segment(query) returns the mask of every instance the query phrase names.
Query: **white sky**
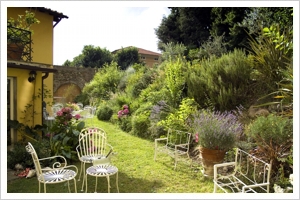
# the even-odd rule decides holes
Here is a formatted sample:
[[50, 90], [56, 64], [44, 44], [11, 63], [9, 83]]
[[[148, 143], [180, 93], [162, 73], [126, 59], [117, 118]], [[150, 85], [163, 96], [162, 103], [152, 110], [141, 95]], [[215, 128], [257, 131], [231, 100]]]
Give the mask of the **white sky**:
[[158, 40], [155, 33], [154, 29], [159, 26], [164, 15], [167, 16], [170, 12], [168, 8], [164, 7], [105, 7], [98, 2], [94, 3], [95, 7], [88, 4], [83, 5], [78, 3], [72, 7], [68, 6], [51, 6], [51, 9], [61, 12], [69, 17], [68, 19], [62, 19], [60, 23], [54, 28], [54, 65], [62, 65], [67, 59], [71, 60], [80, 54], [85, 44], [86, 45], [93, 45], [113, 51], [122, 47], [133, 46], [146, 49], [151, 51], [158, 52], [157, 45]]

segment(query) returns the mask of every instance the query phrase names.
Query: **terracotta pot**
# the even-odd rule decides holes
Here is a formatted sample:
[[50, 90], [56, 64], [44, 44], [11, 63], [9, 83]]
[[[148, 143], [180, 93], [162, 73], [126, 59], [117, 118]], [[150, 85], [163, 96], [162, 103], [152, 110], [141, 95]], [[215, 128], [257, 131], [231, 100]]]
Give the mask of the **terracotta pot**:
[[215, 175], [214, 174], [214, 169], [213, 169], [215, 164], [222, 163], [224, 159], [226, 151], [222, 150], [218, 150], [208, 149], [203, 147], [199, 147], [200, 152], [202, 159], [202, 164], [204, 169], [203, 171], [204, 175], [211, 176]]
[[24, 45], [20, 44], [10, 43], [8, 44], [7, 45], [7, 59], [16, 60], [21, 60], [22, 54], [24, 49]]

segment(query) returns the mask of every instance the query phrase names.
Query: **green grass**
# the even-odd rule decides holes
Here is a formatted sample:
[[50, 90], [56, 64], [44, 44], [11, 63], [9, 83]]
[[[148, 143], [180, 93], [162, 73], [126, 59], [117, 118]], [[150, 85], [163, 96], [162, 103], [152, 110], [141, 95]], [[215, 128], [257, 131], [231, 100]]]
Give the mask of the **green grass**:
[[[116, 126], [106, 122], [98, 121], [96, 117], [92, 120], [87, 118], [87, 125], [91, 125], [92, 121], [94, 126], [101, 127], [107, 132], [108, 142], [114, 147], [114, 151], [118, 154], [112, 158], [112, 164], [118, 167], [119, 171], [119, 187], [120, 193], [213, 193], [213, 184], [212, 180], [203, 176], [197, 168], [191, 168], [186, 164], [182, 162], [179, 162], [175, 171], [173, 159], [166, 155], [162, 154], [157, 154], [157, 160], [154, 162], [154, 141], [150, 141], [136, 137], [122, 131]], [[29, 178], [31, 179], [21, 178], [7, 182], [7, 193], [38, 193], [38, 182], [35, 177]], [[65, 193], [69, 191], [65, 182], [60, 184], [52, 184], [47, 186], [47, 193]], [[98, 183], [97, 192], [103, 193], [107, 193], [107, 182], [106, 178], [98, 178]], [[88, 176], [88, 192], [94, 192], [95, 186], [95, 178], [91, 176]], [[115, 193], [117, 192], [115, 176], [111, 176], [111, 193]], [[81, 192], [82, 179], [76, 182], [78, 192]], [[80, 162], [74, 163], [78, 168], [80, 170]], [[74, 191], [73, 182], [70, 182], [72, 191]]]

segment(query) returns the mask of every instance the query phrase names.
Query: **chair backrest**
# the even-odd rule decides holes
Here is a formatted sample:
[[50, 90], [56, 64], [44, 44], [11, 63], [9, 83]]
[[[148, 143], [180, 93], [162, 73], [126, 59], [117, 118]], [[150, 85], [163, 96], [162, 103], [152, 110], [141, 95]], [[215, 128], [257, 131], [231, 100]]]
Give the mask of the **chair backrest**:
[[55, 117], [58, 115], [56, 113], [60, 110], [61, 110], [62, 107], [59, 105], [53, 105], [51, 108], [53, 116]]
[[104, 158], [106, 152], [107, 144], [107, 138], [106, 133], [103, 129], [96, 127], [91, 127], [83, 129], [79, 135], [79, 146], [78, 144], [80, 154], [82, 154], [79, 156], [88, 156], [86, 155], [98, 156], [102, 155]]
[[189, 147], [191, 139], [191, 133], [183, 131], [171, 129], [169, 127], [168, 131], [167, 140], [168, 145], [172, 146], [179, 145], [185, 145], [185, 151], [187, 152], [189, 151]]
[[79, 105], [78, 106], [81, 111], [83, 108], [83, 104], [79, 102], [75, 104]]
[[36, 172], [37, 178], [41, 177], [43, 180], [44, 178], [43, 176], [39, 176], [43, 173], [42, 172], [40, 164], [39, 159], [36, 152], [34, 148], [30, 142], [27, 143], [29, 144], [25, 146], [27, 147], [25, 147], [27, 151], [32, 157], [34, 164]]
[[[272, 164], [272, 162], [269, 163], [264, 161], [257, 157], [256, 157], [250, 153], [238, 148], [236, 148], [235, 165], [235, 172], [237, 176], [241, 176], [251, 182], [250, 184], [269, 184], [270, 180]], [[267, 189], [262, 188], [266, 186], [259, 187], [262, 189], [266, 191], [267, 192], [269, 192], [269, 185], [267, 185]]]
[[87, 106], [84, 106], [83, 110], [86, 111], [85, 115], [86, 113], [85, 118], [93, 118], [94, 114], [94, 108], [91, 106], [85, 105]]

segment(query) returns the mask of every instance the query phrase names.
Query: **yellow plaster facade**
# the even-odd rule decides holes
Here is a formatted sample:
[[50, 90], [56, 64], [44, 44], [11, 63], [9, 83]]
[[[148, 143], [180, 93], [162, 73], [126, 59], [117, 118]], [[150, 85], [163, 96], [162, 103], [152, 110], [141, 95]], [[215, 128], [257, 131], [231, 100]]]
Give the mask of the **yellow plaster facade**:
[[[53, 73], [49, 72], [47, 78], [43, 79], [42, 77], [46, 75], [45, 71], [41, 70], [35, 70], [37, 74], [35, 79], [32, 83], [28, 81], [29, 74], [32, 69], [24, 67], [25, 68], [11, 67], [8, 62], [7, 71], [7, 77], [14, 86], [14, 90], [10, 97], [13, 96], [14, 100], [10, 101], [10, 119], [16, 120], [32, 127], [38, 124], [42, 124], [42, 98], [40, 95], [44, 84], [47, 90], [50, 90], [53, 96]], [[53, 68], [53, 26], [54, 16], [46, 12], [40, 12], [37, 8], [17, 7], [7, 7], [7, 18], [13, 17], [15, 20], [18, 15], [25, 15], [25, 11], [27, 10], [35, 13], [35, 17], [41, 22], [38, 24], [34, 24], [31, 28], [34, 32], [31, 37], [33, 42], [32, 47], [33, 52], [31, 53], [32, 57], [32, 63], [40, 63], [48, 65], [50, 69]], [[12, 144], [20, 139], [20, 133], [14, 133]], [[54, 99], [43, 99], [47, 102], [52, 102]], [[25, 109], [30, 104], [35, 106]], [[36, 97], [34, 102], [32, 97]], [[46, 110], [50, 110], [49, 105]], [[25, 110], [27, 113], [23, 114]]]

